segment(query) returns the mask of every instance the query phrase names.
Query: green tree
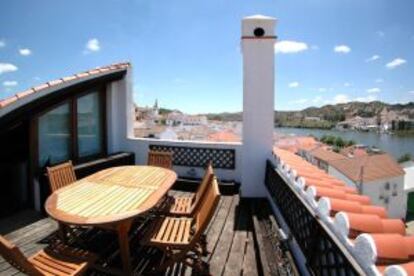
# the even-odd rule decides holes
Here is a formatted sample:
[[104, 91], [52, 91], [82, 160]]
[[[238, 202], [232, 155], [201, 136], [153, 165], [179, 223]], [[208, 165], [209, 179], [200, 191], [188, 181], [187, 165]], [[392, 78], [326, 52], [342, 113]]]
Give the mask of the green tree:
[[345, 146], [345, 142], [342, 138], [338, 136], [339, 137], [336, 137], [334, 142], [335, 146], [339, 148], [343, 148]]
[[352, 146], [356, 144], [356, 142], [355, 141], [351, 139], [352, 140], [347, 140], [346, 143], [347, 148], [348, 146]]

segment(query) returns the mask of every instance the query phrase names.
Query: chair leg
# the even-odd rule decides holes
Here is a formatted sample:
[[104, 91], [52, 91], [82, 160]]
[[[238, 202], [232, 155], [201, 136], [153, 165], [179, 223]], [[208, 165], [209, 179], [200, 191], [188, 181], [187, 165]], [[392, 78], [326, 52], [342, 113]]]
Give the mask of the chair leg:
[[202, 255], [205, 256], [207, 256], [209, 253], [207, 247], [207, 242], [206, 235], [204, 234], [202, 235], [201, 235], [200, 239], [200, 243], [202, 251]]

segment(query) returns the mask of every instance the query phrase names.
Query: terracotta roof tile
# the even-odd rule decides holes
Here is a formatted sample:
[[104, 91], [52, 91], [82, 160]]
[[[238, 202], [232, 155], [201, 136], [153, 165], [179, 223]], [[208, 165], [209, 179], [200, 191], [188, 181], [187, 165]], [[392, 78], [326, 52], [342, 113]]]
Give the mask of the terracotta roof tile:
[[340, 160], [345, 158], [344, 156], [338, 153], [320, 147], [310, 151], [310, 152], [312, 156], [323, 161], [328, 162], [335, 160]]
[[24, 97], [29, 95], [36, 92], [35, 91], [32, 87], [31, 89], [26, 90], [18, 93], [16, 94], [17, 98], [24, 98]]
[[405, 226], [401, 219], [385, 219], [381, 218], [377, 215], [346, 212], [338, 212], [335, 217], [335, 223], [347, 231], [350, 238], [356, 238], [359, 234], [366, 233], [394, 233], [398, 234], [405, 235]]
[[0, 103], [0, 108], [2, 108], [18, 100], [18, 98], [15, 94], [15, 96], [10, 97], [6, 99], [1, 100]]
[[49, 87], [50, 86], [46, 83], [38, 85], [34, 87], [33, 86], [33, 90], [36, 92], [40, 91]]
[[76, 79], [78, 78], [74, 75], [70, 76], [64, 77], [61, 79], [65, 82], [71, 81]]
[[315, 187], [316, 186], [312, 187], [315, 189], [316, 193], [316, 198], [318, 199], [322, 197], [326, 197], [338, 199], [342, 199], [344, 200], [357, 202], [363, 205], [370, 205], [371, 201], [369, 197], [363, 195], [347, 193], [347, 192], [335, 188]]
[[402, 168], [389, 154], [383, 153], [351, 158], [347, 158], [340, 160], [334, 160], [330, 162], [331, 167], [332, 166], [350, 179], [355, 182], [358, 181], [363, 180], [363, 182], [369, 182], [374, 180], [394, 177], [404, 175], [404, 171]]
[[234, 133], [229, 131], [221, 131], [219, 132], [213, 133], [208, 135], [208, 139], [209, 141], [224, 142], [235, 142], [240, 141], [240, 137]]
[[63, 83], [63, 80], [61, 79], [55, 79], [57, 80], [53, 80], [48, 82], [49, 86], [52, 86], [57, 85]]
[[89, 73], [87, 72], [84, 72], [76, 74], [76, 77], [79, 78], [83, 78], [89, 76]]
[[92, 75], [100, 73], [99, 69], [95, 69], [88, 71], [88, 73]]
[[403, 261], [408, 261], [410, 257], [409, 258], [409, 253], [408, 246], [414, 246], [410, 243], [407, 243], [407, 241], [403, 235], [397, 234], [371, 234], [371, 236], [374, 241], [376, 247], [377, 253], [377, 263], [391, 263], [398, 260]]
[[108, 68], [100, 68], [99, 71], [102, 72], [106, 72], [111, 70]]
[[20, 92], [13, 96], [2, 100], [0, 100], [0, 109], [11, 104], [15, 102], [19, 99], [21, 99], [27, 96], [53, 86], [79, 79], [89, 76], [92, 74], [96, 74], [106, 72], [113, 70], [125, 69], [131, 66], [128, 62], [113, 64], [99, 68], [100, 69], [96, 68], [89, 71], [84, 72], [70, 76], [59, 79], [53, 80], [43, 84], [34, 87], [24, 91]]
[[[386, 209], [379, 206], [372, 205], [369, 197], [357, 194], [355, 189], [345, 186], [342, 181], [335, 181], [335, 179], [304, 160], [300, 157], [286, 150], [274, 149], [275, 153], [285, 167], [278, 167], [291, 179], [295, 175], [295, 183], [301, 182], [303, 185], [295, 184], [306, 192], [305, 197], [314, 196], [317, 201], [317, 210], [321, 216], [335, 216], [335, 220], [326, 220], [326, 223], [333, 223], [339, 232], [345, 233], [349, 241], [353, 241], [350, 248], [352, 252], [360, 257], [363, 264], [369, 267], [373, 266], [376, 271], [388, 275], [414, 275], [414, 236], [405, 236], [405, 225], [401, 219], [388, 219]], [[399, 172], [394, 168], [386, 168], [386, 172], [394, 171]], [[291, 174], [294, 169], [297, 174]]]

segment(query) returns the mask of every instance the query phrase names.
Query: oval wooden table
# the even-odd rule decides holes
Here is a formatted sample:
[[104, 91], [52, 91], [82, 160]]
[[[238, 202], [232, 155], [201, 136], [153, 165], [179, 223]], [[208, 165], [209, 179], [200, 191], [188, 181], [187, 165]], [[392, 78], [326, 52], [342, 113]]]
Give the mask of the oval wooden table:
[[121, 166], [103, 170], [56, 191], [50, 195], [45, 204], [45, 208], [48, 214], [54, 219], [63, 224], [100, 227], [117, 231], [123, 268], [125, 274], [131, 274], [128, 233], [134, 218], [150, 210], [165, 196], [178, 177], [174, 171], [162, 168], [149, 166]]

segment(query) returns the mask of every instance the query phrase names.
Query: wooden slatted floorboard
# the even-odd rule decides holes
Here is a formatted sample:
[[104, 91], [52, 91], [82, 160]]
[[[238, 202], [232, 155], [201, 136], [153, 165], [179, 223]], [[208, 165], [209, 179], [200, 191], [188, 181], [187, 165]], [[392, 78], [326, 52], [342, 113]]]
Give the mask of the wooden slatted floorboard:
[[[238, 195], [232, 196], [222, 196], [217, 209], [206, 231], [209, 255], [204, 258], [204, 261], [208, 262], [209, 271], [210, 275], [261, 275], [263, 270], [258, 260], [257, 247], [255, 244], [255, 233], [251, 210], [251, 202], [246, 200], [240, 199]], [[45, 218], [4, 236], [19, 245], [25, 255], [31, 255], [46, 246], [45, 239], [57, 231], [57, 224], [49, 218]], [[155, 250], [142, 249], [142, 251], [137, 250], [135, 254], [137, 257], [134, 262], [136, 269], [136, 273], [148, 272], [149, 268], [154, 264], [154, 259], [159, 258]], [[194, 275], [191, 269], [181, 264], [177, 264], [165, 273], [167, 275]], [[18, 275], [19, 273], [8, 265], [0, 256], [0, 275]], [[189, 195], [185, 192], [174, 191], [172, 194], [180, 196]], [[112, 244], [112, 252], [116, 251], [116, 244]], [[100, 243], [97, 238], [96, 243]], [[108, 256], [108, 261], [112, 258]]]

